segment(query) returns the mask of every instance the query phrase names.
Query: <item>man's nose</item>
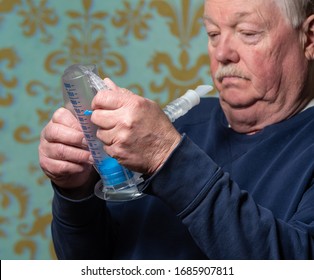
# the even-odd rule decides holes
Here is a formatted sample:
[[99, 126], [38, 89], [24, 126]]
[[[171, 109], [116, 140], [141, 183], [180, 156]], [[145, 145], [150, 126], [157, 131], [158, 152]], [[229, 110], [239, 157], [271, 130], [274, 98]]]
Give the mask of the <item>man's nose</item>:
[[221, 36], [221, 37], [218, 43], [215, 48], [215, 59], [222, 64], [236, 63], [239, 62], [240, 58], [237, 48], [236, 43], [229, 37], [225, 36]]

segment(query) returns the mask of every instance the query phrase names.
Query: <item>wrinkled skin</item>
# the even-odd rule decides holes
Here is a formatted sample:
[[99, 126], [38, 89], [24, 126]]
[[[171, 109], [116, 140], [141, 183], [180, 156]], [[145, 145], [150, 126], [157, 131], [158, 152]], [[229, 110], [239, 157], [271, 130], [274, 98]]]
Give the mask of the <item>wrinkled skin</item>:
[[[238, 0], [232, 1], [232, 6], [228, 0], [206, 0], [204, 10], [204, 23], [208, 36], [208, 51], [211, 62], [210, 66], [212, 75], [220, 96], [221, 105], [232, 128], [241, 133], [254, 133], [261, 130], [266, 126], [288, 118], [300, 111], [313, 97], [313, 87], [310, 92], [305, 86], [308, 81], [309, 61], [313, 59], [313, 34], [303, 34], [303, 30], [294, 29], [282, 13], [274, 1], [254, 0]], [[304, 25], [306, 29], [310, 23], [313, 33], [313, 18]]]

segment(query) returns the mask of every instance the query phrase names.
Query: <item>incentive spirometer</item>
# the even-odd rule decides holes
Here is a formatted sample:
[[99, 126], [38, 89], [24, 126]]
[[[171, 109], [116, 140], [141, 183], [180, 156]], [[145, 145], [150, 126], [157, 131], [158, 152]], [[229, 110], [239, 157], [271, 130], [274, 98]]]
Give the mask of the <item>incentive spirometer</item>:
[[[105, 152], [104, 145], [96, 136], [98, 127], [92, 123], [90, 119], [92, 99], [98, 91], [108, 89], [104, 82], [98, 75], [96, 66], [92, 65], [74, 64], [66, 69], [62, 77], [64, 105], [68, 109], [74, 114], [80, 123], [90, 151], [94, 160], [94, 166], [102, 179], [95, 185], [95, 194], [99, 197], [105, 200], [116, 201], [126, 201], [140, 198], [145, 195], [137, 188], [144, 182], [141, 174], [131, 171], [119, 164], [117, 160], [111, 157]], [[163, 110], [170, 120], [172, 122], [189, 111], [189, 110], [200, 102], [200, 97], [206, 94], [214, 88], [209, 85], [202, 85], [193, 90], [189, 90], [183, 95], [168, 104]]]

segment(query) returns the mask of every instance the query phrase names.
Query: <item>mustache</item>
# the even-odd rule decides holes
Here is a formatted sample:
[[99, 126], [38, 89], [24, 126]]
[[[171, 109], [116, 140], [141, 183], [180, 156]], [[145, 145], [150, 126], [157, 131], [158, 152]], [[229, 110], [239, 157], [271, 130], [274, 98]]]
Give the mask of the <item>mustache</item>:
[[215, 79], [216, 79], [220, 82], [222, 82], [223, 78], [228, 77], [238, 77], [244, 79], [249, 79], [247, 75], [241, 70], [236, 67], [238, 66], [233, 65], [229, 64], [231, 65], [223, 66], [219, 67], [215, 74]]

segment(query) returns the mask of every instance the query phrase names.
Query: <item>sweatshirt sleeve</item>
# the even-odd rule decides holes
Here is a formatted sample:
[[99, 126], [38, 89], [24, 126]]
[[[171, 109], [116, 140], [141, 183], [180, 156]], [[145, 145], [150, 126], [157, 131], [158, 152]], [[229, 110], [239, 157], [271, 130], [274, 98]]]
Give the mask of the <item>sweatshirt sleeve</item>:
[[223, 172], [212, 159], [185, 135], [176, 149], [161, 169], [147, 181], [145, 191], [160, 198], [172, 208], [189, 230], [195, 242], [203, 251], [209, 259], [312, 259], [314, 255], [314, 190], [313, 186], [304, 193], [302, 200], [292, 219], [287, 221], [276, 219], [271, 211], [257, 204], [249, 193], [240, 189], [236, 182], [232, 181], [227, 173]]
[[80, 200], [72, 200], [65, 197], [60, 194], [54, 185], [54, 196], [52, 206], [53, 219], [51, 229], [56, 254], [59, 259], [110, 259], [111, 257], [113, 244], [111, 219], [108, 211], [106, 208], [106, 203], [93, 195], [87, 198]]

